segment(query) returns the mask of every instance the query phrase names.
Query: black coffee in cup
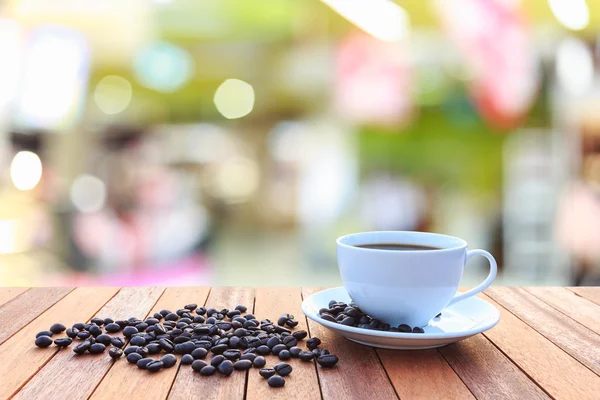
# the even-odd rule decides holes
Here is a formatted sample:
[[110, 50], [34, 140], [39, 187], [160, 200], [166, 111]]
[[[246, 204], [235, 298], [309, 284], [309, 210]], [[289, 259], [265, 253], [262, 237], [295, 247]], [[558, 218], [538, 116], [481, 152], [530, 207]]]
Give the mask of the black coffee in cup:
[[435, 250], [439, 250], [442, 248], [429, 246], [411, 244], [393, 243], [386, 243], [384, 244], [370, 244], [356, 245], [355, 247], [370, 249], [382, 250], [403, 251], [416, 251]]

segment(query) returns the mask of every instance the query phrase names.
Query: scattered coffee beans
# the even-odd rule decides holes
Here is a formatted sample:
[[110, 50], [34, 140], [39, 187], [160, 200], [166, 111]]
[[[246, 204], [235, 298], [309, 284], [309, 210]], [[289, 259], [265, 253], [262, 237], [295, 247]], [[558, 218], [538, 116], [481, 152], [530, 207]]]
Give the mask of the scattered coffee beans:
[[[322, 340], [313, 337], [306, 341], [307, 352], [298, 345], [309, 336], [305, 330], [293, 331], [299, 324], [292, 314], [282, 314], [275, 323], [268, 319], [259, 320], [252, 314], [246, 313], [248, 308], [240, 304], [233, 309], [208, 308], [191, 303], [173, 312], [165, 309], [143, 320], [133, 317], [126, 320], [94, 317], [89, 323], [77, 323], [68, 329], [60, 323], [53, 324], [49, 330], [40, 332], [36, 335], [35, 342], [36, 347], [49, 347], [52, 343], [61, 348], [70, 346], [75, 338], [82, 341], [72, 348], [76, 354], [101, 354], [107, 350], [110, 357], [116, 361], [125, 354], [128, 363], [135, 364], [139, 368], [154, 373], [177, 364], [177, 354], [181, 355], [181, 365], [188, 365], [202, 376], [213, 375], [216, 371], [229, 377], [234, 371], [245, 371], [253, 367], [260, 368], [259, 374], [266, 378], [270, 387], [281, 387], [285, 385], [284, 377], [292, 373], [292, 366], [282, 361], [271, 368], [265, 368], [267, 361], [265, 357], [272, 354], [284, 361], [297, 357], [304, 361], [310, 361], [316, 358], [321, 367], [332, 367], [338, 363], [338, 357], [319, 347]], [[322, 317], [329, 315], [336, 322], [363, 324], [372, 329], [386, 328], [385, 324], [367, 317], [356, 306], [333, 301], [327, 309], [320, 310]], [[161, 359], [153, 359], [148, 356], [166, 353]], [[63, 332], [67, 335], [53, 340], [52, 336]], [[122, 332], [123, 337], [109, 335]], [[203, 361], [212, 352], [211, 360]], [[129, 340], [129, 346], [124, 346]]]

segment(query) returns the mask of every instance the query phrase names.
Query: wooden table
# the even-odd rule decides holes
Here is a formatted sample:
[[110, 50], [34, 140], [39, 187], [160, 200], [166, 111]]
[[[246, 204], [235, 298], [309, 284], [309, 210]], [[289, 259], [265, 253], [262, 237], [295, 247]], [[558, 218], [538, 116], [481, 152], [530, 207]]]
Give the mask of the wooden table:
[[[505, 398], [524, 399], [552, 398], [561, 399], [600, 399], [600, 288], [493, 287], [480, 296], [500, 309], [501, 321], [494, 329], [461, 342], [438, 349], [422, 351], [377, 350], [350, 342], [305, 319], [300, 308], [302, 298], [315, 292], [319, 288], [260, 288], [206, 287], [160, 288], [135, 287], [121, 288], [104, 287], [82, 288], [0, 288], [0, 398], [39, 399], [183, 399], [192, 398], [215, 399], [264, 399], [268, 398], [327, 399], [472, 399]], [[89, 320], [94, 316], [124, 319], [133, 316], [142, 317], [165, 308], [175, 310], [191, 302], [221, 308], [244, 304], [259, 318], [275, 319], [284, 312], [295, 314], [300, 323], [298, 329], [304, 329], [323, 340], [323, 346], [340, 357], [337, 368], [327, 370], [307, 361], [291, 360], [294, 371], [286, 380], [286, 387], [279, 389], [271, 389], [254, 369], [247, 372], [236, 372], [230, 377], [217, 376], [201, 377], [188, 366], [179, 366], [153, 374], [142, 371], [122, 359], [114, 363], [106, 354], [77, 356], [69, 349], [59, 351], [55, 346], [40, 350], [33, 345], [36, 332], [49, 328], [52, 323], [61, 322], [68, 326], [76, 322]], [[269, 366], [275, 361], [269, 357]]]

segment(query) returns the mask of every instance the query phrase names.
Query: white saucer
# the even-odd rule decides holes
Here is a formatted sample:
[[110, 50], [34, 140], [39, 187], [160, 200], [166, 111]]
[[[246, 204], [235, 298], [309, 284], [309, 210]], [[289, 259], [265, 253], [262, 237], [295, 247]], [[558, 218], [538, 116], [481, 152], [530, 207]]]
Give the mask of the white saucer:
[[499, 322], [500, 314], [496, 308], [484, 300], [476, 297], [472, 297], [459, 302], [443, 311], [441, 317], [435, 318], [424, 328], [425, 334], [411, 333], [387, 332], [373, 330], [369, 330], [338, 324], [321, 319], [318, 314], [320, 308], [326, 308], [331, 300], [342, 301], [348, 303], [352, 301], [343, 286], [321, 291], [310, 296], [302, 302], [302, 310], [307, 317], [335, 332], [355, 342], [369, 346], [382, 348], [403, 350], [436, 348], [462, 340], [492, 328]]

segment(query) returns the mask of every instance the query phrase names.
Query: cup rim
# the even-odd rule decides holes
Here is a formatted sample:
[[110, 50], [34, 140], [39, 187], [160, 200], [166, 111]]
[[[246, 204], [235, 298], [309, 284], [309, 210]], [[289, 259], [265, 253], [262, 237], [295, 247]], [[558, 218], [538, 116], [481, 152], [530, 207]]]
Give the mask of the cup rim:
[[410, 231], [367, 231], [363, 232], [358, 232], [344, 235], [336, 239], [336, 245], [346, 248], [369, 252], [388, 253], [399, 253], [395, 250], [373, 249], [363, 247], [359, 248], [355, 245], [351, 245], [343, 242], [343, 241], [353, 237], [369, 234], [408, 234], [425, 237], [440, 237], [458, 241], [460, 245], [451, 247], [447, 247], [431, 250], [411, 250], [410, 253], [441, 253], [460, 249], [467, 248], [467, 242], [463, 239], [454, 236], [430, 232]]

